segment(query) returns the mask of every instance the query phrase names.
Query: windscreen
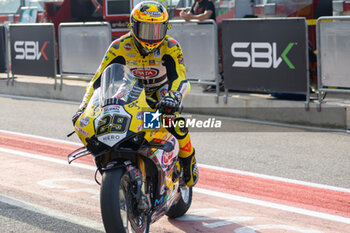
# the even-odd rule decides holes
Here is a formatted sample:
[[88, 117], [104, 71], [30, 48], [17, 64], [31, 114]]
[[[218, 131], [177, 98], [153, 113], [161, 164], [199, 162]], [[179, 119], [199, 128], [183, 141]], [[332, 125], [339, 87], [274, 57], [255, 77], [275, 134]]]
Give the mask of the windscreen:
[[101, 83], [100, 106], [104, 106], [109, 104], [113, 104], [124, 105], [132, 102], [137, 99], [141, 93], [143, 89], [143, 85], [137, 80], [126, 66], [119, 64], [111, 64], [106, 68], [101, 76]]

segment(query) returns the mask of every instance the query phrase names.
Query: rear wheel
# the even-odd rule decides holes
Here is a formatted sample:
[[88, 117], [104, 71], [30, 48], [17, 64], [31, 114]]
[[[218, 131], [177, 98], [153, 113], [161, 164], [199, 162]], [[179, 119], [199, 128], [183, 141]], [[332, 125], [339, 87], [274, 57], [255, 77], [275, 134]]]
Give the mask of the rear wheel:
[[193, 187], [189, 188], [185, 185], [184, 185], [180, 187], [181, 197], [179, 201], [170, 208], [166, 215], [170, 218], [177, 218], [182, 216], [187, 212], [191, 205], [192, 199], [192, 188]]
[[125, 233], [134, 232], [139, 233], [148, 232], [149, 228], [149, 221], [147, 220], [147, 216], [138, 210], [136, 200], [131, 195], [131, 185], [129, 176], [122, 167], [104, 172], [103, 174], [101, 186], [100, 197], [101, 212], [104, 226], [107, 233]]

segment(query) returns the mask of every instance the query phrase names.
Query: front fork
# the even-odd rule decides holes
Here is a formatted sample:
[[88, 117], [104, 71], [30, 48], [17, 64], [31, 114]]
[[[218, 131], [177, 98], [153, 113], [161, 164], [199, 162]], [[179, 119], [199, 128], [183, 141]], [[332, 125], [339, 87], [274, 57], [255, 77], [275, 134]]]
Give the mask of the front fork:
[[128, 171], [128, 174], [130, 178], [130, 180], [133, 185], [132, 194], [135, 199], [138, 200], [138, 208], [144, 210], [150, 210], [151, 208], [150, 192], [147, 188], [146, 170], [145, 163], [141, 156], [137, 154], [137, 167], [134, 166], [131, 162], [132, 161], [125, 161], [122, 163], [115, 161], [109, 162], [103, 170], [107, 170], [116, 168], [121, 167], [125, 167], [126, 171]]
[[141, 192], [141, 199], [139, 199], [138, 208], [145, 210], [150, 210], [151, 208], [150, 190], [147, 187], [146, 170], [145, 163], [142, 157], [143, 156], [137, 155], [137, 166], [141, 173], [142, 177], [141, 188], [140, 186]]
[[139, 155], [137, 155], [137, 166], [140, 170], [142, 175], [142, 182], [141, 191], [144, 193], [146, 193], [146, 174], [145, 163], [141, 156]]

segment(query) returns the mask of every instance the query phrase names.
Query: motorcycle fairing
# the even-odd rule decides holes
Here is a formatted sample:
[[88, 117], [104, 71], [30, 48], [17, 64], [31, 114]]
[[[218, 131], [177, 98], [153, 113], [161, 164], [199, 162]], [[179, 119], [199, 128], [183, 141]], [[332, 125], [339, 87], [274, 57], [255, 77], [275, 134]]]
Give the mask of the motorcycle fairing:
[[[75, 126], [75, 130], [78, 136], [85, 146], [87, 146], [87, 139], [95, 135], [99, 141], [111, 147], [115, 145], [123, 139], [135, 133], [137, 133], [143, 130], [143, 119], [138, 118], [137, 116], [141, 111], [150, 110], [152, 109], [147, 105], [145, 90], [142, 90], [137, 100], [123, 106], [119, 105], [109, 105], [102, 107], [95, 105], [99, 96], [99, 89], [94, 92], [94, 93], [86, 109], [80, 117], [79, 117]], [[120, 132], [112, 133], [114, 137], [107, 138], [103, 136], [111, 132], [109, 130], [119, 126], [122, 127]], [[89, 122], [89, 124], [82, 124], [79, 122]], [[124, 122], [117, 122], [122, 120]]]
[[[165, 144], [167, 143], [171, 145], [174, 149], [168, 152], [163, 149], [144, 147], [140, 150], [140, 154], [147, 155], [149, 159], [151, 159], [156, 166], [158, 170], [158, 189], [154, 197], [154, 201], [152, 204], [153, 211], [152, 222], [156, 221], [158, 217], [163, 215], [172, 205], [172, 204], [178, 200], [179, 196], [177, 195], [177, 191], [179, 187], [179, 182], [180, 166], [177, 157], [179, 150], [179, 146], [178, 142], [174, 136], [167, 132], [164, 129], [159, 131], [155, 134], [159, 137], [161, 133], [163, 139], [155, 139], [156, 142], [161, 142]], [[174, 171], [176, 172], [174, 175]]]

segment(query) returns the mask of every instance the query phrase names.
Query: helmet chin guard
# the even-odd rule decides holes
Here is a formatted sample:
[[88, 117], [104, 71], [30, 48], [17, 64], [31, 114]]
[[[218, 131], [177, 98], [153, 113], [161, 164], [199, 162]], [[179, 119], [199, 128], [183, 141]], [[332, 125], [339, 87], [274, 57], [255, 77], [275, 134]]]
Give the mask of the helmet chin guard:
[[148, 54], [153, 52], [157, 49], [150, 50], [147, 48], [141, 45], [139, 41], [137, 40], [133, 34], [132, 35], [134, 39], [135, 44], [142, 56], [143, 55], [148, 55]]

